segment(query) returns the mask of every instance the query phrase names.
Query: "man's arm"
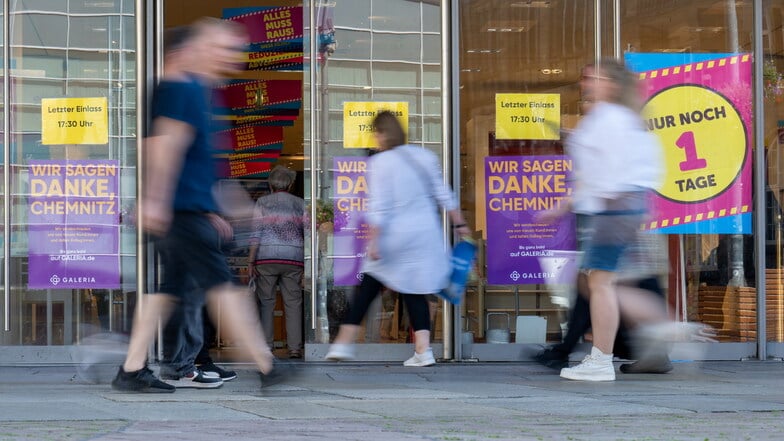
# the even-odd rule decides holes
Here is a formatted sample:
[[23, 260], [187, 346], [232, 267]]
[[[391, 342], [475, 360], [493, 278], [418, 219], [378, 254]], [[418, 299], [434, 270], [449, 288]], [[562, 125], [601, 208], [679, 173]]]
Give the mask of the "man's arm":
[[176, 187], [183, 165], [185, 156], [194, 136], [194, 131], [191, 125], [184, 122], [166, 117], [158, 117], [153, 121], [152, 135], [145, 140], [144, 147], [144, 178], [145, 185], [142, 197], [142, 229], [148, 232], [159, 236], [164, 234], [168, 231], [173, 214], [173, 200]]

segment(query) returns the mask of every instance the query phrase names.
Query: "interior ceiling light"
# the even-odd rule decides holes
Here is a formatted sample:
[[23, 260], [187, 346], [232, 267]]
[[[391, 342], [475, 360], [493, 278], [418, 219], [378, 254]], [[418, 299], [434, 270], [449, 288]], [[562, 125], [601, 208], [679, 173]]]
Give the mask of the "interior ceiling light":
[[716, 33], [720, 32], [724, 30], [724, 27], [718, 26], [705, 26], [701, 27], [694, 27], [690, 29], [694, 32], [711, 32]]
[[544, 69], [540, 69], [540, 72], [545, 75], [558, 74], [562, 74], [563, 70], [559, 68], [542, 68]]
[[524, 27], [508, 27], [504, 28], [487, 28], [488, 33], [489, 32], [523, 32], [527, 29]]
[[550, 8], [551, 4], [551, 0], [527, 0], [523, 1], [518, 1], [510, 4], [511, 7], [526, 8]]
[[484, 29], [488, 32], [529, 32], [534, 25], [534, 22], [530, 20], [488, 20], [481, 29]]
[[467, 53], [492, 54], [496, 54], [501, 53], [501, 49], [470, 49], [466, 50], [466, 52]]

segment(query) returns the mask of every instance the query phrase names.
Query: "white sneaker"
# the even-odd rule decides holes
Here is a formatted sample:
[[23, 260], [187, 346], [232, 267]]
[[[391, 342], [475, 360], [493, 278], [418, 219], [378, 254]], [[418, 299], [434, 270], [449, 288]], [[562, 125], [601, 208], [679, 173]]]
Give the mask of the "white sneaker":
[[197, 369], [192, 372], [178, 378], [163, 380], [167, 383], [178, 388], [220, 388], [223, 384], [223, 380], [218, 377], [207, 376], [200, 370]]
[[353, 346], [349, 344], [343, 344], [337, 343], [331, 345], [329, 350], [325, 357], [326, 360], [337, 361], [347, 361], [354, 360], [355, 356]]
[[404, 362], [403, 365], [407, 367], [421, 367], [430, 366], [436, 364], [431, 348], [428, 348], [426, 351], [420, 354], [415, 352], [413, 356]]
[[580, 364], [570, 368], [563, 368], [560, 373], [560, 377], [571, 380], [588, 381], [614, 381], [616, 378], [614, 367], [612, 363], [612, 356], [598, 356], [592, 353], [586, 356]]

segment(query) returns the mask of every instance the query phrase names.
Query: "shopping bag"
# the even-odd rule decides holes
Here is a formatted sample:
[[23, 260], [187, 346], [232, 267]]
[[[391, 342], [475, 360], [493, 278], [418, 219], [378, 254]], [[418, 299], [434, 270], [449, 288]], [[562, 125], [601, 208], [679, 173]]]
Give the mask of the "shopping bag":
[[460, 303], [464, 297], [466, 284], [471, 267], [477, 251], [477, 246], [473, 240], [467, 238], [460, 241], [453, 249], [451, 259], [452, 271], [448, 286], [439, 293], [438, 295], [453, 304], [456, 305]]

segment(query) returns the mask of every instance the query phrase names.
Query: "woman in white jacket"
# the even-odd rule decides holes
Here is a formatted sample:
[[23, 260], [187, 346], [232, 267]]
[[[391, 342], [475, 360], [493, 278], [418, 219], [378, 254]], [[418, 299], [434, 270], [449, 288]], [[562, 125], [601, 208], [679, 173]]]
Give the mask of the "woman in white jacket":
[[454, 230], [461, 235], [470, 234], [451, 191], [443, 182], [437, 156], [428, 150], [406, 144], [406, 135], [398, 119], [390, 111], [379, 112], [373, 122], [379, 152], [368, 161], [368, 209], [366, 220], [370, 228], [367, 255], [363, 263], [363, 278], [358, 291], [350, 303], [350, 308], [326, 357], [331, 360], [349, 360], [354, 358], [353, 343], [370, 304], [384, 286], [401, 294], [408, 311], [415, 338], [415, 354], [404, 362], [404, 366], [428, 366], [435, 363], [430, 344], [430, 313], [425, 295], [438, 293], [447, 285], [450, 274], [449, 254], [442, 239], [443, 235], [437, 210], [439, 206], [447, 210]]
[[556, 210], [543, 213], [538, 220], [548, 223], [570, 210], [582, 216], [591, 235], [585, 245], [580, 283], [587, 283], [587, 289], [580, 290], [589, 296], [593, 339], [593, 350], [578, 366], [561, 369], [561, 377], [574, 380], [593, 381], [611, 381], [615, 379], [613, 361], [613, 346], [621, 315], [636, 324], [665, 322], [667, 318], [660, 302], [640, 290], [618, 285], [616, 280], [619, 266], [630, 246], [637, 241], [640, 229], [647, 217], [650, 191], [658, 187], [664, 175], [662, 149], [655, 135], [648, 131], [639, 113], [637, 81], [635, 76], [616, 60], [606, 59], [592, 69], [586, 69], [581, 85], [584, 95], [595, 102], [566, 142], [567, 149], [574, 162], [574, 188], [571, 200]]

